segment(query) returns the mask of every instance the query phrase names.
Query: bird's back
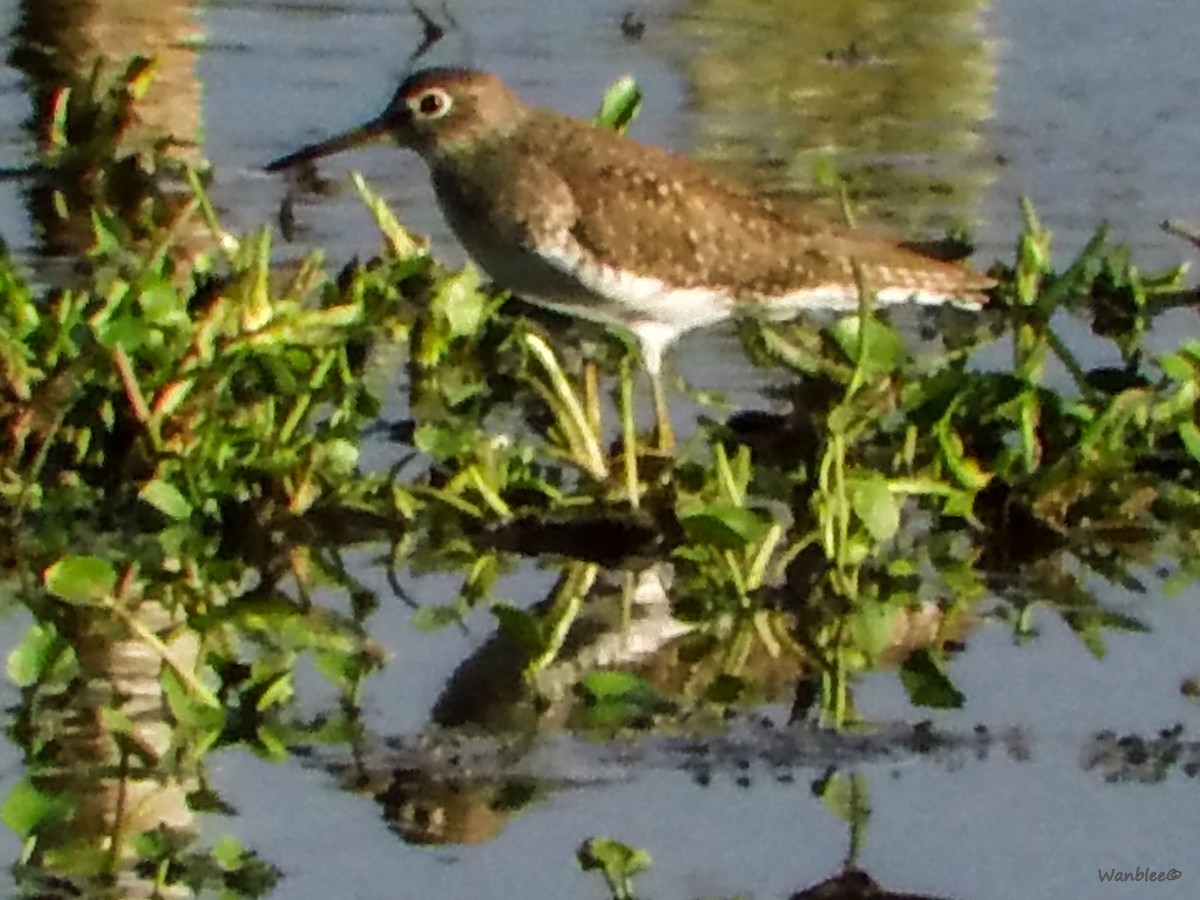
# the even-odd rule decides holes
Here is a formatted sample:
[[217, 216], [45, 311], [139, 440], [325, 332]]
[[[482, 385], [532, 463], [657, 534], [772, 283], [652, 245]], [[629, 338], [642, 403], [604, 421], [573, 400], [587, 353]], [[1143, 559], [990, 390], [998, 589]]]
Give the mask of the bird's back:
[[551, 196], [572, 214], [553, 217], [583, 252], [599, 261], [654, 278], [682, 289], [705, 288], [723, 290], [736, 300], [770, 300], [811, 291], [814, 298], [848, 291], [855, 296], [854, 265], [859, 265], [870, 289], [898, 297], [905, 291], [942, 300], [956, 294], [969, 301], [993, 282], [967, 268], [926, 257], [892, 243], [841, 227], [817, 215], [785, 213], [755, 194], [723, 181], [693, 160], [634, 140], [620, 133], [542, 110], [533, 110], [511, 138], [510, 152], [554, 176]]

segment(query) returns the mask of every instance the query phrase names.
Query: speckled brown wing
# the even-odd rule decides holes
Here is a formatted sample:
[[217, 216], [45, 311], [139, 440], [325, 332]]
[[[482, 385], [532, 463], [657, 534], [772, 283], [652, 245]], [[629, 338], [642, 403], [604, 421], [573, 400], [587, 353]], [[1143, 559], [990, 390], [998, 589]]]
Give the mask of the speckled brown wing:
[[538, 157], [570, 195], [574, 217], [569, 236], [600, 264], [624, 268], [677, 287], [714, 289], [740, 300], [766, 300], [811, 290], [855, 292], [853, 264], [857, 262], [872, 290], [891, 288], [897, 296], [905, 290], [972, 297], [992, 281], [965, 268], [924, 257], [889, 242], [854, 233], [812, 216], [785, 216], [754, 195], [718, 180], [699, 164], [656, 147], [642, 145], [622, 135], [539, 110], [531, 113], [513, 143], [525, 157]]

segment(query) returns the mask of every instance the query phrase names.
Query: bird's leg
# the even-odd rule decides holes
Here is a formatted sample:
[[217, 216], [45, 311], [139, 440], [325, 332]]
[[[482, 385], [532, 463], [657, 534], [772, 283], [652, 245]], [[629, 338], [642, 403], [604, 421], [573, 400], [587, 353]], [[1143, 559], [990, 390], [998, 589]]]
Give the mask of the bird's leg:
[[675, 448], [675, 437], [672, 428], [665, 390], [662, 380], [661, 372], [655, 371], [650, 374], [656, 420], [657, 449], [664, 454], [672, 454]]
[[643, 323], [635, 332], [639, 341], [643, 364], [651, 380], [656, 422], [656, 450], [665, 455], [671, 455], [675, 448], [675, 438], [671, 424], [665, 391], [661, 375], [663, 353], [665, 349], [676, 336], [676, 332], [669, 328], [653, 327], [648, 323]]
[[638, 446], [635, 416], [633, 382], [628, 356], [621, 365], [619, 377], [619, 413], [621, 421], [625, 486], [631, 506], [636, 510], [639, 506], [641, 488], [638, 473], [637, 453]]

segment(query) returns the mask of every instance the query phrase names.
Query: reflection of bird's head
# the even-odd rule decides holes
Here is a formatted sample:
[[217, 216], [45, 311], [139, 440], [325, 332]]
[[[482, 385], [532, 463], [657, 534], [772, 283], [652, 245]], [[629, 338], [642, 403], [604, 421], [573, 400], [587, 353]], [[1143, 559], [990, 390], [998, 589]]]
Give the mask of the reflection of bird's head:
[[377, 797], [392, 828], [408, 843], [422, 845], [445, 844], [474, 844], [486, 842], [496, 836], [512, 813], [518, 810], [533, 794], [532, 788], [515, 783], [476, 782], [438, 778], [413, 770], [406, 770], [396, 773], [390, 784]]

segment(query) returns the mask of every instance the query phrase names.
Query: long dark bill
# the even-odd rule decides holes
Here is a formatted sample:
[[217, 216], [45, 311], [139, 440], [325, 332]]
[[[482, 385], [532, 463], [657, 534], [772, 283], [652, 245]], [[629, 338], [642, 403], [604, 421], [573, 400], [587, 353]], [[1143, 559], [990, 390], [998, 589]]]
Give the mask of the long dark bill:
[[308, 145], [292, 153], [272, 161], [265, 166], [266, 172], [276, 172], [285, 170], [310, 161], [377, 141], [387, 136], [390, 130], [389, 120], [385, 117], [380, 116], [362, 125], [323, 141]]

